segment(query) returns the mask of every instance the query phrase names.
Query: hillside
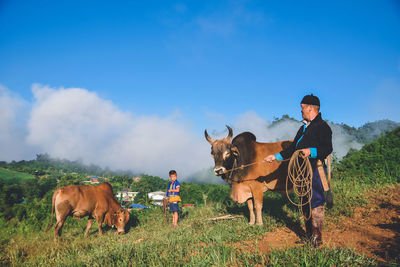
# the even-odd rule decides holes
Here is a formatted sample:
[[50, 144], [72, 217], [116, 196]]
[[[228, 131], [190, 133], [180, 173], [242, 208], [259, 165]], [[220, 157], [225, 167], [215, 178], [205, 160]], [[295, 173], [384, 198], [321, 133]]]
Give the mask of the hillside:
[[384, 134], [400, 126], [400, 123], [389, 120], [380, 120], [373, 122], [369, 122], [358, 128], [351, 127], [345, 124], [340, 124], [346, 132], [355, 138], [359, 142], [365, 144], [370, 143]]
[[397, 179], [396, 182], [400, 182], [400, 126], [392, 131], [383, 136], [382, 136], [371, 143], [366, 145], [360, 151], [352, 151], [345, 157], [341, 161], [336, 167], [339, 176], [358, 175], [364, 182], [375, 181], [375, 176], [379, 176], [381, 181], [390, 177], [393, 179]]
[[20, 182], [25, 180], [34, 178], [34, 176], [30, 174], [6, 169], [0, 167], [0, 179], [1, 179], [6, 182], [16, 181]]

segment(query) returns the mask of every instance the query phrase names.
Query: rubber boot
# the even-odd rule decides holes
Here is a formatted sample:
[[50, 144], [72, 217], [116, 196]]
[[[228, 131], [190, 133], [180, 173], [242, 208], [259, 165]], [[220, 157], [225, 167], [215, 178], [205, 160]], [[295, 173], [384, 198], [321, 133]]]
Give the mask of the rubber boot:
[[312, 215], [311, 219], [312, 223], [312, 232], [311, 243], [314, 247], [318, 247], [322, 245], [322, 232], [323, 228], [324, 212], [324, 208], [323, 206], [319, 206], [319, 207], [312, 209]]
[[312, 226], [311, 217], [309, 220], [305, 220], [305, 235], [300, 238], [300, 240], [296, 241], [295, 244], [298, 244], [303, 245], [308, 242], [310, 242], [312, 235]]
[[312, 235], [313, 231], [312, 222], [312, 218], [311, 218], [305, 222], [306, 235], [305, 236], [307, 241], [311, 240]]
[[312, 226], [312, 233], [311, 242], [312, 246], [316, 247], [316, 248], [322, 245], [322, 235], [320, 227], [316, 227]]

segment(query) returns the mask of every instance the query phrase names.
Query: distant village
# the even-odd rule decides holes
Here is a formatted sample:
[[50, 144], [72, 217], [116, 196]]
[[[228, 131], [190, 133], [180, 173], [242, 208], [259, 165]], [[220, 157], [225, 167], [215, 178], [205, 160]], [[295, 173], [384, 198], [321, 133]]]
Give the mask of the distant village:
[[[121, 191], [118, 191], [115, 196], [117, 200], [123, 203], [133, 203], [135, 200], [136, 195], [140, 192], [134, 192], [129, 188], [125, 188]], [[158, 191], [154, 192], [149, 192], [148, 195], [149, 200], [155, 205], [157, 205], [161, 206], [162, 204], [162, 199], [166, 196], [166, 192]], [[103, 179], [103, 177], [93, 176], [87, 176], [85, 177], [89, 179], [83, 182], [86, 184], [100, 184], [99, 179]], [[133, 182], [138, 182], [141, 178], [142, 177], [135, 177]]]

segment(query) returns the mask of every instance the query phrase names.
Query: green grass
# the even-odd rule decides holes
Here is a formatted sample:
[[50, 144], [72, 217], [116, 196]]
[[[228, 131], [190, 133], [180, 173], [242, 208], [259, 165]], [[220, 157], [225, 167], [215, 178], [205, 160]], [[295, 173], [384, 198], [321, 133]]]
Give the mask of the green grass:
[[[241, 217], [231, 220], [224, 220], [212, 222], [206, 219], [223, 215], [217, 205], [210, 205], [205, 207], [187, 208], [182, 212], [179, 228], [173, 229], [166, 222], [160, 209], [154, 209], [132, 212], [132, 217], [127, 234], [122, 236], [114, 236], [114, 229], [104, 227], [104, 236], [99, 238], [96, 223], [92, 226], [89, 237], [83, 239], [83, 234], [87, 219], [79, 221], [70, 218], [66, 221], [61, 240], [55, 244], [53, 240], [53, 231], [44, 232], [49, 217], [41, 227], [16, 222], [13, 227], [7, 227], [4, 221], [0, 220], [2, 240], [0, 244], [0, 265], [29, 266], [165, 266], [224, 266], [237, 265], [252, 266], [256, 264], [261, 264], [271, 266], [325, 266], [372, 265], [373, 261], [350, 250], [325, 248], [320, 250], [310, 248], [306, 249], [298, 247], [282, 251], [274, 251], [268, 254], [263, 254], [253, 249], [253, 245], [243, 248], [242, 242], [247, 241], [257, 243], [266, 233], [275, 229], [281, 219], [265, 214], [263, 226], [249, 226], [247, 217]], [[238, 212], [240, 215], [240, 206]]]
[[28, 179], [33, 179], [34, 177], [33, 175], [25, 173], [9, 170], [2, 168], [0, 168], [0, 178], [7, 182], [9, 181], [18, 182]]
[[328, 248], [314, 249], [308, 246], [298, 247], [292, 248], [282, 251], [272, 251], [272, 252], [269, 258], [269, 265], [274, 266], [372, 266], [378, 264], [373, 260], [368, 258], [362, 255], [357, 254], [356, 252], [350, 249], [342, 249], [344, 248], [334, 249]]

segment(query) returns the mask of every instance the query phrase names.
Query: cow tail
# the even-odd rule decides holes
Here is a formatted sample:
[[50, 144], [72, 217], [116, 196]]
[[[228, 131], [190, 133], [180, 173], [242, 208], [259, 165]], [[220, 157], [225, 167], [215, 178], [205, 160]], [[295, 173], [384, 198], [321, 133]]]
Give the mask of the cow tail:
[[47, 227], [46, 229], [46, 233], [49, 230], [53, 223], [53, 217], [55, 209], [55, 199], [58, 194], [58, 189], [53, 193], [52, 202], [51, 217], [51, 221]]

